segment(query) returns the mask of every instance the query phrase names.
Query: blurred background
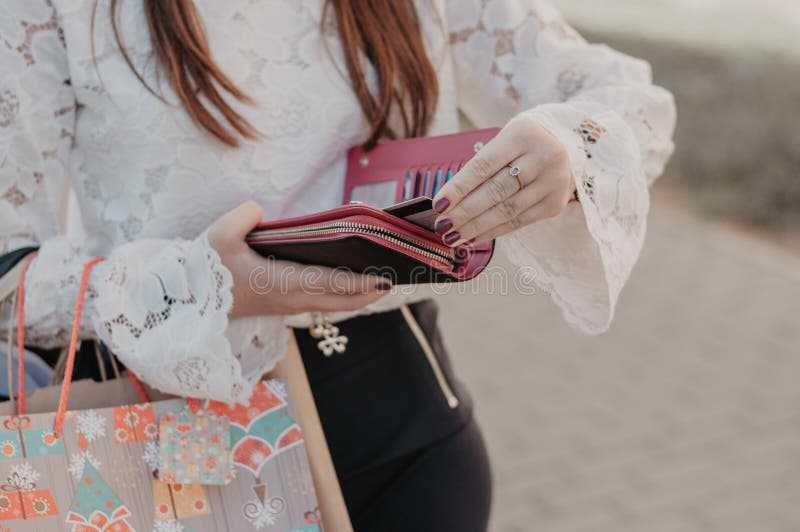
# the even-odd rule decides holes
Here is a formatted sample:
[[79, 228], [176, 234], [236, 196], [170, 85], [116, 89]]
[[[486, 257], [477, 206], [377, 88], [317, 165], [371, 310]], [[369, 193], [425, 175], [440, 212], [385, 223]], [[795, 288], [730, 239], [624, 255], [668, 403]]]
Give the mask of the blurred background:
[[602, 42], [651, 62], [656, 82], [675, 93], [679, 113], [676, 156], [654, 189], [649, 232], [643, 255], [622, 295], [611, 331], [600, 337], [586, 337], [568, 328], [547, 296], [484, 295], [480, 327], [463, 327], [476, 305], [453, 291], [442, 298], [444, 335], [457, 368], [473, 392], [494, 465], [495, 491], [492, 531], [800, 532], [800, 6], [796, 0], [553, 0], [569, 21], [591, 41]]

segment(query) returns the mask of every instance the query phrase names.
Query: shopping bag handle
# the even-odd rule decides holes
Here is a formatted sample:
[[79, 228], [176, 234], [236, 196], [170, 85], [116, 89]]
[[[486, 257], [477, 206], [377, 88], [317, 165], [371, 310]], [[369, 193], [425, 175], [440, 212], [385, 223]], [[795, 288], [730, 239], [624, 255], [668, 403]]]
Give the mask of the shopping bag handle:
[[[62, 384], [61, 392], [58, 409], [56, 415], [54, 429], [54, 434], [56, 438], [60, 437], [67, 405], [70, 386], [73, 372], [79, 334], [80, 323], [85, 295], [88, 285], [89, 276], [93, 268], [105, 258], [97, 257], [87, 262], [83, 269], [80, 283], [76, 299], [73, 326], [69, 345], [69, 349], [66, 362], [64, 380]], [[18, 325], [18, 331], [25, 326], [20, 318]], [[23, 358], [20, 354], [20, 364]], [[21, 332], [18, 337], [22, 337]]]
[[[17, 411], [19, 415], [25, 414], [25, 394], [24, 343], [24, 288], [26, 275], [36, 255], [34, 252], [26, 261], [21, 271], [18, 284], [16, 300], [17, 326], [18, 363], [17, 378]], [[11, 358], [11, 349], [7, 355]], [[11, 388], [8, 393], [12, 395]]]
[[11, 296], [10, 303], [10, 316], [8, 321], [7, 340], [6, 352], [7, 354], [6, 360], [7, 366], [6, 370], [7, 376], [8, 398], [14, 411], [16, 411], [14, 388], [14, 369], [13, 360], [14, 338], [15, 329], [14, 324], [14, 314], [16, 310], [17, 298], [17, 292], [15, 288]]
[[[66, 360], [58, 408], [55, 419], [54, 428], [54, 436], [60, 437], [63, 427], [64, 418], [67, 406], [79, 337], [80, 324], [84, 301], [90, 275], [93, 268], [105, 259], [102, 256], [91, 260], [84, 265], [76, 299], [73, 325]], [[18, 354], [18, 414], [23, 415], [25, 411], [24, 324], [24, 313], [25, 281], [27, 271], [33, 259], [29, 259], [22, 271], [17, 292], [17, 332]], [[127, 373], [142, 401], [147, 402], [148, 398], [143, 386], [129, 369]]]

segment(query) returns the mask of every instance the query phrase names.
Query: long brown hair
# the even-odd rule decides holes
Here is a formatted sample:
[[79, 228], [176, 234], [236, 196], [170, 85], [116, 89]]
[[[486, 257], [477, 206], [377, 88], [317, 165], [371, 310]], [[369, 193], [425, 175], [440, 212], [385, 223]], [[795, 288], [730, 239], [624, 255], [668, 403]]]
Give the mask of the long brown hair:
[[[424, 135], [432, 119], [437, 102], [438, 86], [436, 73], [424, 47], [418, 15], [412, 0], [325, 0], [320, 28], [323, 34], [332, 11], [341, 41], [350, 84], [372, 131], [363, 146], [371, 149], [379, 139]], [[241, 102], [252, 104], [251, 98], [232, 82], [212, 58], [201, 19], [192, 0], [143, 0], [154, 54], [168, 81], [188, 113], [197, 124], [229, 146], [237, 146], [241, 137], [254, 140], [260, 134], [245, 117], [226, 102], [224, 95], [229, 95]], [[119, 0], [111, 0], [111, 19], [114, 36], [128, 65], [148, 90], [163, 100], [136, 69], [122, 42], [116, 20]], [[374, 94], [369, 91], [363, 57], [369, 61], [377, 76], [377, 90]], [[403, 130], [398, 132], [389, 123], [395, 112], [402, 123]]]

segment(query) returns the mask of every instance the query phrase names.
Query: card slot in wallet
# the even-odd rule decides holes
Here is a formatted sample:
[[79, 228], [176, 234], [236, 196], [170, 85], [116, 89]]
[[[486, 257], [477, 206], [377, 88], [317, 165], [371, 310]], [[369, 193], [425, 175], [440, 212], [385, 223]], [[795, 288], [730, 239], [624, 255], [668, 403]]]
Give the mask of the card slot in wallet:
[[[369, 152], [360, 147], [350, 149], [342, 203], [360, 201], [382, 208], [421, 196], [431, 197], [474, 155], [476, 146], [488, 143], [499, 131], [499, 127], [439, 136], [411, 138], [381, 142]], [[437, 169], [442, 169], [443, 176], [437, 189], [436, 183]]]
[[413, 198], [414, 184], [415, 174], [412, 170], [405, 171], [403, 186], [403, 192], [402, 196], [401, 201], [405, 201]]

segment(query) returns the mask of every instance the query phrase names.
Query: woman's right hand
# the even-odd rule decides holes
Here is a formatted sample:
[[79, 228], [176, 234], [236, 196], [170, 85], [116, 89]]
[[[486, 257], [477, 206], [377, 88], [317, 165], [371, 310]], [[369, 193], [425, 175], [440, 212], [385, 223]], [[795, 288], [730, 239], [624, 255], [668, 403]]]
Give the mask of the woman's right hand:
[[245, 236], [262, 220], [263, 212], [259, 204], [250, 200], [221, 216], [211, 226], [208, 232], [209, 241], [233, 276], [233, 307], [230, 316], [243, 316], [285, 314], [294, 314], [307, 311], [333, 312], [358, 309], [379, 299], [388, 293], [391, 288], [390, 280], [373, 275], [367, 275], [319, 266], [309, 266], [287, 261], [266, 259], [251, 249], [245, 242]]

